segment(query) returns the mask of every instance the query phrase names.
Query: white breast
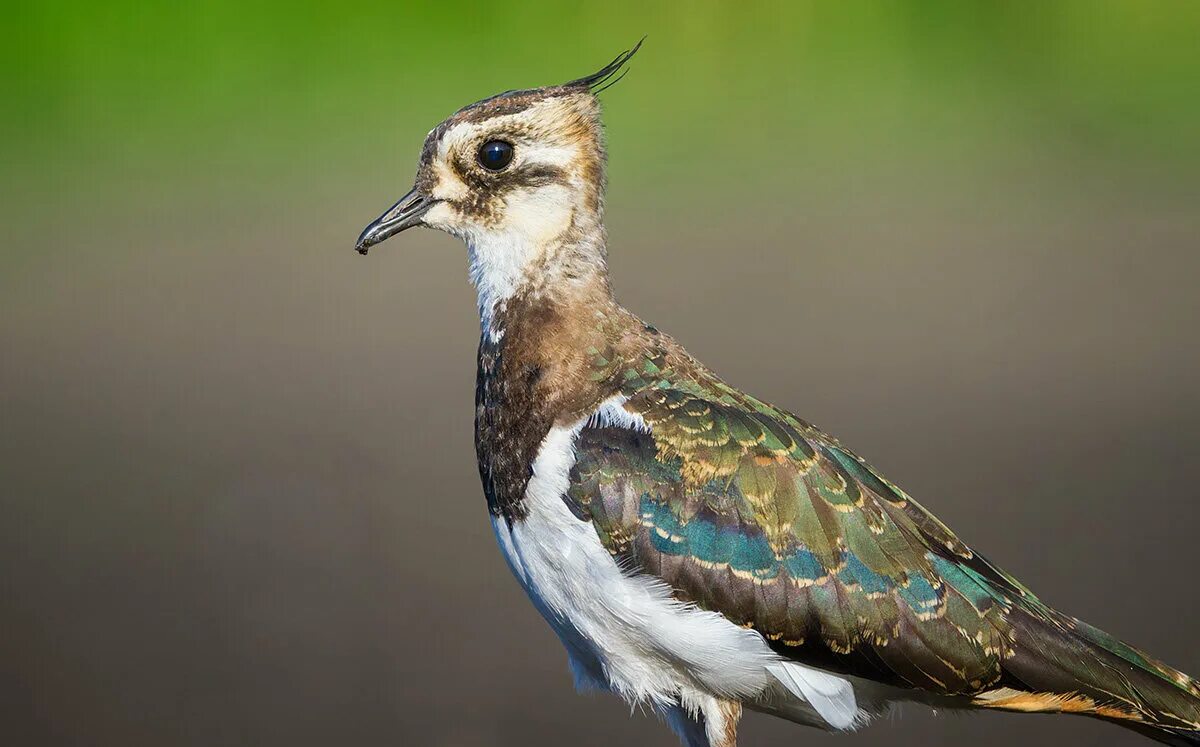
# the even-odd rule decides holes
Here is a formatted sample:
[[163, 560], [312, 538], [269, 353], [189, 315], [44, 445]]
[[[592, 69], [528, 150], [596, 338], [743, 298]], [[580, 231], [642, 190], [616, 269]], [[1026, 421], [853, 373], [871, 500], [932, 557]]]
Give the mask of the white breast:
[[[610, 688], [628, 700], [661, 707], [713, 697], [747, 702], [778, 698], [781, 693], [801, 700], [834, 728], [850, 728], [862, 719], [851, 683], [843, 678], [779, 658], [757, 632], [735, 625], [722, 616], [676, 601], [666, 585], [652, 578], [625, 573], [603, 546], [591, 524], [576, 517], [563, 502], [575, 456], [575, 439], [585, 420], [570, 427], [554, 427], [541, 445], [525, 495], [526, 517], [510, 526], [504, 518], [493, 519], [498, 542], [515, 575], [566, 646], [578, 686]], [[621, 408], [622, 400], [613, 398], [594, 415], [612, 424], [645, 429], [645, 425]]]

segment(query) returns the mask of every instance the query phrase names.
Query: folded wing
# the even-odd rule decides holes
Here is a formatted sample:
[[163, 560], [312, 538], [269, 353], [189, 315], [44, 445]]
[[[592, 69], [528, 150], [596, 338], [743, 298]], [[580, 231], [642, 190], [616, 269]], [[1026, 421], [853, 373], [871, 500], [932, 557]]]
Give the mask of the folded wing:
[[1013, 710], [1073, 711], [1115, 720], [1197, 729], [1199, 689], [1194, 681], [1104, 634], [1047, 607], [1026, 588], [965, 546], [945, 525], [838, 442], [802, 420], [733, 389], [700, 368], [677, 374], [660, 358], [650, 358], [623, 372], [624, 409], [637, 425], [587, 427], [581, 432], [569, 500], [577, 514], [592, 521], [604, 545], [632, 571], [653, 574], [671, 586], [678, 597], [760, 632], [782, 656], [815, 667], [942, 695], [961, 696], [967, 704]]

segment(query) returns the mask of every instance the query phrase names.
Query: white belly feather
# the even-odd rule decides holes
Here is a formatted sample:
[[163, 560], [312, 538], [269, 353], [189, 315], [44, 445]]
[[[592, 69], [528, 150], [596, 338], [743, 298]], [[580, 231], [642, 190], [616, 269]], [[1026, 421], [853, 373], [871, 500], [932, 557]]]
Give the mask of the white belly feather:
[[[759, 633], [734, 624], [722, 616], [675, 600], [666, 585], [652, 578], [624, 573], [604, 547], [591, 524], [575, 517], [563, 501], [575, 457], [575, 439], [586, 420], [572, 426], [553, 428], [541, 445], [525, 495], [526, 518], [509, 526], [504, 518], [492, 519], [499, 544], [516, 577], [567, 647], [577, 686], [609, 688], [629, 700], [663, 708], [677, 703], [692, 711], [703, 710], [705, 701], [716, 698], [750, 703], [785, 700], [792, 717], [810, 713], [834, 728], [849, 729], [864, 721], [852, 683], [846, 678], [783, 659], [773, 652]], [[614, 397], [598, 410], [596, 416], [615, 425], [645, 429], [645, 425], [621, 407], [623, 400]]]

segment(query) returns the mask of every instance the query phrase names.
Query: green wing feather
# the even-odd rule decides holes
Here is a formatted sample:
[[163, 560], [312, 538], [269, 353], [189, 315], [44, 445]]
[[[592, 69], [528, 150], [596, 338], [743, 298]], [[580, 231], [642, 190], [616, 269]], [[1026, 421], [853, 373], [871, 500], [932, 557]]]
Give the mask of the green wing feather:
[[603, 356], [605, 373], [620, 382], [626, 410], [643, 418], [651, 433], [611, 427], [588, 427], [581, 433], [569, 499], [579, 513], [592, 521], [604, 545], [627, 566], [660, 577], [683, 599], [761, 632], [779, 653], [815, 665], [896, 685], [967, 698], [976, 705], [1014, 710], [1075, 711], [1100, 717], [1190, 731], [1198, 728], [1200, 688], [1194, 681], [1099, 631], [1048, 608], [1021, 584], [967, 548], [946, 526], [852, 452], [808, 423], [728, 386], [689, 358], [652, 353], [630, 365]]

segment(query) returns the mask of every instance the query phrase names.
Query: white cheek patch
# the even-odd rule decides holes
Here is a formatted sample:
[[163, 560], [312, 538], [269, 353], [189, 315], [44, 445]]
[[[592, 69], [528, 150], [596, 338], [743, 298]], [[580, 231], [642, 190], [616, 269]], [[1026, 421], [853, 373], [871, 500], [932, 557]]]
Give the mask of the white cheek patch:
[[564, 185], [552, 184], [534, 188], [515, 190], [505, 197], [505, 206], [502, 212], [503, 222], [499, 230], [520, 234], [536, 246], [542, 246], [563, 233], [570, 225], [573, 213], [570, 190]]
[[463, 200], [470, 194], [468, 188], [454, 172], [444, 160], [437, 160], [432, 166], [434, 178], [434, 184], [430, 192], [431, 197], [438, 200]]

